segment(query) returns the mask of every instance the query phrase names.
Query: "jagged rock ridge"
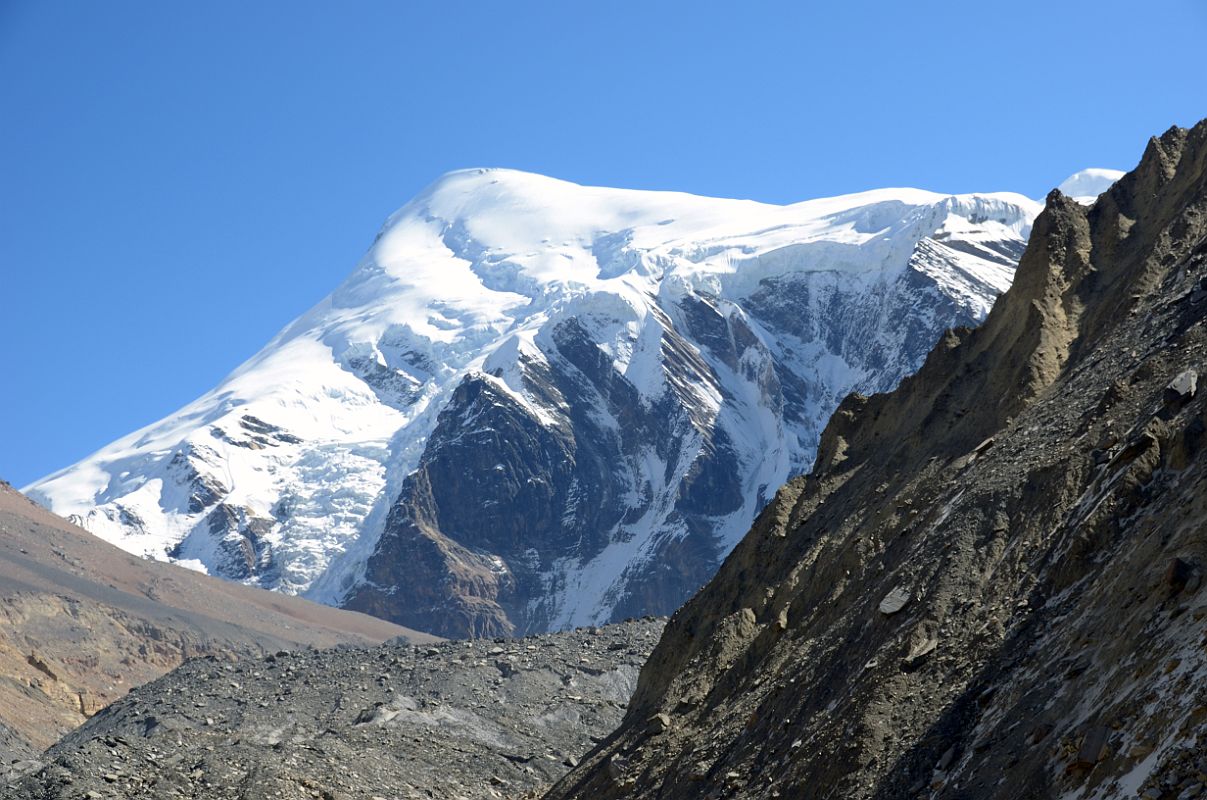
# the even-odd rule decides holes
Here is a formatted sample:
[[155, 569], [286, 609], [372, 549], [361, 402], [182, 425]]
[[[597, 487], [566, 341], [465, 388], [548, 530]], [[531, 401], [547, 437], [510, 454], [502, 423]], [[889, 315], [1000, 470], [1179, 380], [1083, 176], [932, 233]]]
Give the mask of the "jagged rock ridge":
[[506, 170], [472, 170], [447, 175], [393, 216], [350, 279], [210, 393], [173, 415], [34, 485], [31, 495], [101, 536], [141, 555], [169, 559], [225, 577], [370, 612], [401, 623], [446, 635], [487, 635], [555, 629], [673, 610], [708, 578], [779, 484], [811, 464], [823, 422], [847, 391], [886, 391], [917, 367], [943, 329], [980, 320], [1008, 283], [1038, 205], [1016, 194], [949, 196], [912, 190], [887, 190], [786, 206], [581, 186]]
[[1207, 400], [1198, 383], [1207, 361], [1207, 128], [1207, 121], [1190, 130], [1175, 128], [1150, 142], [1139, 165], [1088, 208], [1054, 191], [1038, 220], [1013, 284], [980, 328], [951, 331], [932, 351], [921, 370], [887, 395], [847, 397], [825, 429], [813, 472], [784, 486], [709, 584], [673, 618], [645, 669], [622, 727], [550, 793], [549, 798], [661, 797], [1025, 798], [1196, 797], [1207, 779], [1207, 592], [1201, 587], [1207, 552], [1202, 523], [1207, 507]]

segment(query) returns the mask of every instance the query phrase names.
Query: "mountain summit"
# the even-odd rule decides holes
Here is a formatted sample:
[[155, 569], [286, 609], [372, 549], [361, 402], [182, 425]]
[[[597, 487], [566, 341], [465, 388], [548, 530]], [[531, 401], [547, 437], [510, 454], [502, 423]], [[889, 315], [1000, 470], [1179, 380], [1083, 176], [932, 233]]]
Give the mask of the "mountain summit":
[[594, 188], [515, 171], [478, 169], [448, 173], [392, 216], [350, 278], [212, 390], [182, 410], [27, 488], [31, 496], [126, 550], [237, 580], [354, 608], [444, 635], [490, 635], [548, 630], [674, 609], [710, 576], [778, 486], [811, 465], [824, 421], [846, 393], [887, 391], [915, 369], [944, 329], [980, 321], [1009, 282], [1039, 205], [1012, 193], [950, 196], [909, 189], [883, 190], [781, 206], [670, 193]]
[[1073, 174], [1059, 185], [1058, 189], [1061, 193], [1084, 203], [1092, 203], [1126, 173], [1118, 170], [1098, 168], [1089, 168]]

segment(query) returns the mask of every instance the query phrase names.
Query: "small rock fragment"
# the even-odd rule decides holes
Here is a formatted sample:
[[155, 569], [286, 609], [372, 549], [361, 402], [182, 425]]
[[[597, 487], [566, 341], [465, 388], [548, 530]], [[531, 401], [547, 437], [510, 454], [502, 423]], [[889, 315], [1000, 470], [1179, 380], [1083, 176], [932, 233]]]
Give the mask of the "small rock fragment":
[[1074, 659], [1064, 662], [1063, 666], [1065, 667], [1064, 676], [1067, 679], [1072, 679], [1078, 677], [1086, 672], [1090, 666], [1090, 661], [1086, 656], [1081, 656]]
[[[1178, 557], [1173, 557], [1168, 564], [1165, 573], [1165, 582], [1174, 595], [1187, 589], [1195, 577], [1196, 570], [1193, 564], [1188, 561]], [[1197, 589], [1197, 581], [1193, 587]]]
[[1027, 744], [1032, 746], [1044, 740], [1052, 732], [1052, 725], [1045, 723], [1041, 723], [1033, 728], [1026, 739]]
[[610, 780], [619, 783], [624, 777], [625, 772], [628, 766], [628, 760], [617, 754], [609, 758], [606, 764], [605, 771]]
[[879, 605], [879, 610], [882, 614], [889, 615], [895, 614], [902, 610], [912, 599], [912, 595], [910, 591], [904, 587], [897, 587], [891, 591], [884, 597]]
[[1102, 758], [1105, 754], [1107, 742], [1111, 731], [1106, 726], [1094, 725], [1087, 730], [1073, 766], [1080, 769], [1088, 770], [1093, 768]]
[[937, 649], [939, 639], [938, 635], [939, 623], [934, 620], [925, 620], [911, 633], [909, 650], [902, 663], [902, 668], [908, 671], [915, 669]]
[[1164, 400], [1167, 405], [1177, 405], [1188, 401], [1193, 398], [1197, 391], [1197, 372], [1193, 370], [1187, 370], [1181, 373], [1168, 384], [1164, 393]]
[[665, 713], [658, 713], [647, 719], [647, 733], [651, 735], [658, 735], [663, 733], [669, 729], [671, 724], [670, 717]]

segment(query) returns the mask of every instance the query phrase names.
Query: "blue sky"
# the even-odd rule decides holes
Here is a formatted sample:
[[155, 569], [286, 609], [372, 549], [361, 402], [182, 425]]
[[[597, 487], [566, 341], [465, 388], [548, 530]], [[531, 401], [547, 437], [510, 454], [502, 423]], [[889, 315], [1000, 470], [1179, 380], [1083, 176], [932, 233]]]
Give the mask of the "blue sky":
[[1039, 196], [1082, 166], [1131, 167], [1151, 134], [1207, 116], [1207, 85], [1201, 56], [1207, 35], [1207, 4], [1199, 0], [1071, 0], [993, 4], [966, 2], [440, 2], [73, 2], [0, 0], [0, 336], [6, 351], [0, 381], [0, 476], [20, 486], [172, 411], [212, 386], [348, 274], [386, 216], [443, 171], [470, 166], [507, 166], [581, 182], [786, 202], [883, 186], [914, 186], [948, 192], [1010, 190]]

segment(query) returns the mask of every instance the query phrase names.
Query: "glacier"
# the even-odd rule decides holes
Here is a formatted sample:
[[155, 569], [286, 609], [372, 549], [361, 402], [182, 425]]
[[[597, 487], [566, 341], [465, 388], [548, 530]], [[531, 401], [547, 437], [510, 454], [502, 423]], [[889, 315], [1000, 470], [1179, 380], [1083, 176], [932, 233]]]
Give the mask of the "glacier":
[[[1009, 282], [1040, 204], [1013, 193], [950, 195], [912, 189], [887, 189], [785, 205], [584, 186], [510, 169], [472, 169], [446, 174], [391, 216], [349, 278], [209, 392], [175, 413], [24, 489], [31, 497], [107, 540], [144, 557], [171, 560], [234, 580], [364, 610], [445, 635], [492, 635], [564, 628], [674, 609], [717, 567], [777, 487], [811, 465], [823, 422], [848, 392], [885, 392], [916, 368], [944, 329], [979, 322]], [[544, 466], [539, 471], [515, 460], [522, 451]]]

